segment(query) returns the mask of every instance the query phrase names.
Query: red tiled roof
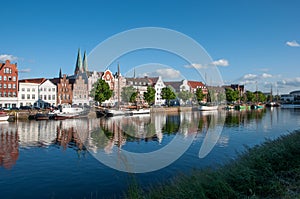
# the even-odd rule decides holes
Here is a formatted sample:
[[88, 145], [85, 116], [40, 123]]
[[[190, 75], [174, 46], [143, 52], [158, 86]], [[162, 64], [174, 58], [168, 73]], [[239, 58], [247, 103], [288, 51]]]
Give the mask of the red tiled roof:
[[156, 84], [159, 78], [160, 77], [144, 77], [148, 79], [149, 79], [152, 84]]
[[194, 81], [188, 81], [187, 83], [190, 87], [194, 89], [194, 88], [205, 87], [205, 86], [202, 82]]
[[32, 79], [25, 79], [19, 80], [19, 82], [26, 83], [34, 83], [39, 84], [43, 83], [48, 79], [42, 78], [36, 78]]

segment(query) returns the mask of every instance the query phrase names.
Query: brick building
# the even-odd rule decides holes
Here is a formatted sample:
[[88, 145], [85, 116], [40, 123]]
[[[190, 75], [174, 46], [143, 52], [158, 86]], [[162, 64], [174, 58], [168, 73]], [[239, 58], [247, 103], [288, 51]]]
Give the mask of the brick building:
[[17, 106], [18, 86], [18, 74], [17, 63], [13, 64], [8, 60], [6, 60], [5, 63], [0, 63], [0, 107], [4, 107], [8, 108], [15, 107]]
[[64, 104], [64, 103], [68, 104], [72, 104], [73, 92], [73, 84], [75, 80], [73, 79], [68, 79], [65, 73], [61, 78], [56, 78], [49, 80], [57, 86], [57, 104]]

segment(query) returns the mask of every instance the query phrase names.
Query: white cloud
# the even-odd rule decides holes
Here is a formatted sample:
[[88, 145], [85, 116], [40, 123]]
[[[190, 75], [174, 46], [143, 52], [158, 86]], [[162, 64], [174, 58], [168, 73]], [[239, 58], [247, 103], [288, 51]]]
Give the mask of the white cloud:
[[256, 79], [258, 76], [254, 74], [247, 74], [243, 76], [242, 79], [247, 80]]
[[270, 74], [264, 73], [260, 76], [263, 78], [271, 78], [274, 77]]
[[153, 72], [144, 73], [142, 76], [146, 76], [151, 77], [161, 76], [163, 80], [164, 79], [177, 79], [181, 77], [181, 75], [180, 71], [170, 68], [166, 68], [164, 69], [158, 69]]
[[203, 69], [208, 67], [205, 65], [193, 63], [194, 64], [189, 65], [185, 65], [184, 67], [186, 68], [190, 68]]
[[220, 60], [213, 61], [212, 64], [216, 66], [228, 66], [229, 64], [228, 60], [224, 59], [218, 59]]
[[277, 81], [277, 85], [280, 87], [288, 86], [295, 87], [299, 88], [300, 86], [300, 77], [294, 77], [296, 78], [291, 78], [283, 79], [279, 81]]
[[0, 55], [0, 61], [4, 62], [5, 61], [7, 60], [14, 61], [18, 60], [18, 58], [12, 55], [5, 54], [1, 54], [3, 55]]
[[30, 73], [31, 71], [31, 69], [29, 68], [25, 69], [21, 69], [17, 72], [22, 73]]
[[300, 45], [297, 41], [293, 40], [294, 41], [287, 41], [286, 44], [287, 45], [291, 47], [299, 47]]

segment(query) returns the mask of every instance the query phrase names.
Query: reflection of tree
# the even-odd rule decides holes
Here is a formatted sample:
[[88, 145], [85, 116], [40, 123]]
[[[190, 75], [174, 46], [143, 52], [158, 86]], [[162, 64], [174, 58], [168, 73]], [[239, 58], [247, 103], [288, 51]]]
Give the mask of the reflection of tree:
[[260, 110], [245, 111], [241, 111], [227, 112], [225, 121], [225, 125], [230, 127], [233, 126], [237, 126], [244, 123], [249, 123], [253, 120], [261, 120], [264, 116], [266, 113], [266, 109], [258, 109]]
[[19, 140], [17, 131], [11, 130], [5, 131], [4, 129], [0, 129], [0, 167], [2, 166], [7, 169], [13, 168], [11, 167], [14, 165], [15, 165], [17, 160], [19, 156], [19, 149], [18, 151], [19, 145], [18, 140]]
[[166, 119], [166, 123], [164, 127], [163, 128], [163, 132], [165, 132], [169, 134], [173, 134], [178, 132], [180, 125], [180, 116], [178, 115], [167, 115]]

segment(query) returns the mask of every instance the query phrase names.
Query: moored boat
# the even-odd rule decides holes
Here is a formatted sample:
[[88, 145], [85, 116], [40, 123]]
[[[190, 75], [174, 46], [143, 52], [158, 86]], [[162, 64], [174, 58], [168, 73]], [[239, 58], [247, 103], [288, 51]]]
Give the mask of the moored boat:
[[52, 112], [54, 119], [59, 120], [67, 119], [76, 118], [84, 116], [86, 116], [88, 112], [83, 109], [84, 108], [78, 107], [70, 107], [72, 106], [68, 104], [64, 104], [60, 106], [59, 110], [56, 110]]
[[7, 121], [9, 119], [9, 115], [5, 112], [0, 112], [0, 121]]
[[218, 106], [216, 105], [200, 105], [198, 108], [198, 110], [203, 111], [211, 111], [219, 109], [218, 108]]
[[50, 117], [48, 113], [38, 113], [36, 114], [35, 115], [35, 119], [38, 120], [49, 120]]

